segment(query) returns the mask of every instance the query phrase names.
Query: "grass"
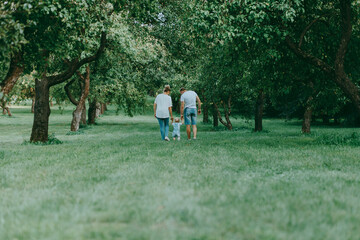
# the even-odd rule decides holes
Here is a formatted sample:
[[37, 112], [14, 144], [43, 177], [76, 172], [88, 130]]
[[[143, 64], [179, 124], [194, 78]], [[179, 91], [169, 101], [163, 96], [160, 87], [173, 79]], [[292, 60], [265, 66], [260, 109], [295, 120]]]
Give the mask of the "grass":
[[[267, 132], [253, 134], [251, 124], [241, 119], [234, 120], [235, 131], [224, 131], [214, 130], [211, 125], [199, 124], [198, 141], [185, 141], [185, 133], [182, 127], [182, 141], [162, 142], [156, 121], [150, 114], [131, 118], [122, 115], [116, 116], [112, 110], [100, 118], [97, 125], [82, 130], [81, 134], [70, 134], [71, 109], [67, 108], [62, 116], [55, 107], [51, 114], [49, 132], [54, 134], [63, 144], [42, 146], [22, 143], [29, 139], [33, 119], [28, 107], [13, 108], [14, 118], [0, 116], [0, 239], [37, 239], [221, 239], [359, 239], [360, 233], [360, 171], [358, 129], [317, 126], [312, 128], [313, 133], [309, 135], [300, 135], [301, 123], [297, 121], [264, 120], [264, 126]], [[337, 141], [332, 140], [334, 136], [340, 136]]]

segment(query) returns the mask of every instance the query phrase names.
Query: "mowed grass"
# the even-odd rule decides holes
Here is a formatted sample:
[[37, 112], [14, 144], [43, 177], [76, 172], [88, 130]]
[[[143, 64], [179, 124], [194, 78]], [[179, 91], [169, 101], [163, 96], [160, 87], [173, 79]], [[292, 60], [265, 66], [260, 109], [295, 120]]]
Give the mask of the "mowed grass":
[[316, 126], [312, 128], [313, 134], [304, 136], [300, 133], [301, 123], [297, 121], [264, 120], [265, 133], [253, 133], [251, 124], [240, 118], [234, 121], [235, 131], [215, 131], [211, 125], [199, 124], [198, 141], [185, 141], [185, 127], [181, 129], [182, 141], [161, 142], [156, 119], [150, 114], [131, 118], [109, 111], [97, 121], [97, 125], [84, 129], [80, 135], [67, 135], [70, 129], [71, 113], [70, 107], [61, 116], [55, 106], [51, 114], [49, 132], [54, 133], [64, 144], [43, 146], [23, 144], [24, 140], [29, 140], [33, 118], [28, 107], [13, 108], [14, 118], [0, 116], [0, 239], [38, 240], [43, 239], [240, 239], [360, 239], [360, 147], [355, 144], [326, 144], [316, 139], [330, 138], [338, 133], [348, 137], [359, 129]]

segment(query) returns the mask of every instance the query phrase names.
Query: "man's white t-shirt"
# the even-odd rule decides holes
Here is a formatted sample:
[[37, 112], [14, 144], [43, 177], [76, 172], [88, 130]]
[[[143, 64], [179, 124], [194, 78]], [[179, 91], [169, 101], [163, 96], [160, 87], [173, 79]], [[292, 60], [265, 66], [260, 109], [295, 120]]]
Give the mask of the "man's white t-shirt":
[[169, 112], [169, 107], [172, 107], [172, 102], [171, 97], [165, 94], [159, 94], [156, 98], [154, 104], [155, 102], [157, 106], [156, 109], [156, 117], [159, 118], [168, 118], [170, 117]]
[[180, 101], [183, 102], [184, 102], [184, 109], [187, 108], [196, 108], [196, 98], [198, 95], [193, 91], [185, 91], [181, 96]]

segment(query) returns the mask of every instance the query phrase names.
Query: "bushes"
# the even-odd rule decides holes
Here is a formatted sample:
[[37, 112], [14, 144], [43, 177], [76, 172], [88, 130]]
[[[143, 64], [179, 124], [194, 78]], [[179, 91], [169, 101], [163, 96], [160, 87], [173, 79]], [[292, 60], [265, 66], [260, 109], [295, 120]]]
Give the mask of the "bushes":
[[48, 141], [44, 143], [42, 142], [35, 142], [25, 141], [24, 140], [23, 145], [27, 145], [31, 144], [36, 145], [55, 145], [62, 144], [63, 142], [57, 138], [55, 137], [55, 133], [52, 133], [52, 134], [48, 136]]
[[352, 134], [348, 135], [340, 134], [338, 133], [326, 134], [318, 136], [315, 138], [315, 142], [320, 144], [329, 145], [347, 145], [360, 146], [360, 136], [358, 133], [354, 132]]

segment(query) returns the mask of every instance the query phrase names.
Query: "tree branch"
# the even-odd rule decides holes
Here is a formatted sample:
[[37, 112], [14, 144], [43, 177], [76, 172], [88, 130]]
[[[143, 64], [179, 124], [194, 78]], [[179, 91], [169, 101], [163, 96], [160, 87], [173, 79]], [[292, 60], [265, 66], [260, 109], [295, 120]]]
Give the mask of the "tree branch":
[[305, 36], [306, 34], [310, 29], [319, 19], [320, 18], [317, 18], [315, 19], [308, 25], [306, 27], [303, 31], [300, 37], [298, 47], [300, 50]]
[[335, 68], [336, 72], [341, 74], [345, 74], [344, 67], [344, 62], [349, 42], [350, 42], [351, 37], [352, 33], [351, 12], [351, 1], [349, 0], [340, 0], [341, 25], [341, 33], [342, 33], [340, 42], [338, 50], [336, 55], [335, 62]]
[[76, 100], [70, 91], [69, 87], [74, 83], [75, 79], [73, 79], [67, 83], [64, 87], [64, 89], [69, 99], [73, 104], [77, 106], [79, 103], [80, 102]]
[[302, 50], [294, 43], [288, 35], [285, 40], [289, 48], [298, 56], [302, 58], [313, 65], [320, 68], [325, 72], [331, 75], [332, 75], [335, 73], [335, 69], [331, 66], [326, 63], [320, 59]]
[[24, 52], [20, 51], [15, 53], [11, 56], [9, 68], [5, 78], [0, 82], [0, 91], [3, 92], [3, 95], [7, 95], [12, 89], [16, 83], [21, 74], [23, 73], [24, 69], [23, 57], [23, 53]]
[[72, 77], [77, 70], [82, 66], [93, 61], [94, 61], [99, 58], [103, 51], [104, 51], [106, 43], [106, 33], [102, 31], [100, 44], [99, 48], [95, 54], [91, 56], [85, 58], [81, 60], [77, 59], [78, 58], [71, 60], [68, 69], [61, 73], [60, 74], [48, 77], [49, 83], [49, 87], [56, 85], [63, 82]]
[[217, 111], [218, 118], [221, 123], [225, 126], [227, 126], [227, 123], [223, 120], [219, 109], [216, 103], [214, 101], [214, 106], [216, 111]]

